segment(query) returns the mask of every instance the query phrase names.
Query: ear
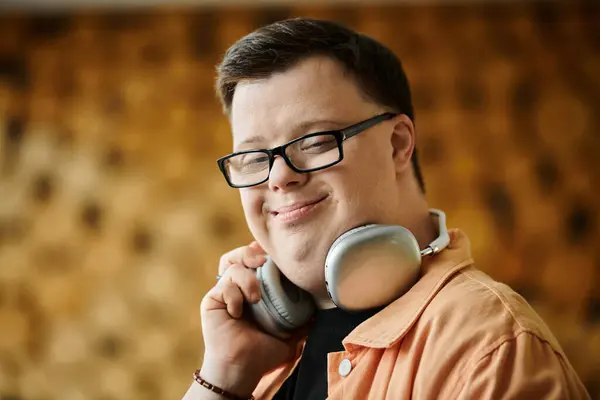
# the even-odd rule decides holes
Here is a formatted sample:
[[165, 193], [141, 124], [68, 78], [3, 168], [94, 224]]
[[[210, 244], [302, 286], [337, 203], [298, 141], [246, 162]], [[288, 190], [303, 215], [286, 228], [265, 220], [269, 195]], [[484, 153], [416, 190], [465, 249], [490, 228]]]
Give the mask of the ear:
[[404, 171], [406, 168], [410, 167], [410, 162], [415, 146], [415, 130], [414, 125], [410, 118], [404, 114], [401, 114], [394, 118], [394, 129], [391, 136], [391, 143], [393, 151], [393, 157], [397, 173]]

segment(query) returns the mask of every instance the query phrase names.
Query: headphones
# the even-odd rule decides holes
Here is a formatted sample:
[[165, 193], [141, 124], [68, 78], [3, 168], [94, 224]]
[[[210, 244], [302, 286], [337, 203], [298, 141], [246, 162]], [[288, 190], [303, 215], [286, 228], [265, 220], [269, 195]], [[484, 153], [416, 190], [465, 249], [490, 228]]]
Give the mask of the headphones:
[[[392, 302], [407, 292], [419, 278], [423, 257], [437, 254], [447, 247], [450, 241], [446, 225], [445, 212], [431, 208], [430, 214], [437, 218], [438, 237], [424, 249], [420, 250], [417, 240], [409, 230], [401, 226], [393, 225], [369, 224], [352, 229], [338, 237], [333, 243], [328, 252], [325, 263], [325, 281], [329, 297], [337, 307], [350, 312], [383, 306]], [[315, 312], [316, 307], [310, 294], [291, 283], [280, 271], [269, 256], [264, 264], [255, 270], [261, 292], [261, 301], [248, 307], [254, 321], [265, 332], [282, 339], [290, 337], [292, 332], [306, 324]]]

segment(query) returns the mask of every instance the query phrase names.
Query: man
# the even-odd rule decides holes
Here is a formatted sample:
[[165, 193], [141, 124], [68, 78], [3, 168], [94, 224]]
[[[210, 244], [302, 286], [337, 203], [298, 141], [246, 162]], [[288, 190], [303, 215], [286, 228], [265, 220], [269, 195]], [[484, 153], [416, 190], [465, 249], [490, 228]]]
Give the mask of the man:
[[[429, 212], [416, 153], [414, 118], [408, 81], [398, 60], [388, 49], [373, 40], [334, 23], [297, 18], [269, 25], [243, 38], [228, 50], [219, 68], [218, 91], [233, 130], [234, 154], [226, 159], [222, 172], [230, 185], [238, 188], [247, 223], [256, 241], [222, 256], [219, 267], [220, 280], [202, 300], [201, 311], [205, 356], [185, 399], [260, 398], [291, 399], [432, 399], [436, 398], [501, 399], [580, 399], [589, 397], [553, 335], [526, 302], [509, 288], [492, 280], [473, 266], [467, 237], [460, 230], [451, 230], [450, 247], [422, 263], [420, 280], [406, 293], [386, 306], [347, 314], [331, 302], [324, 283], [324, 259], [334, 240], [349, 229], [370, 223], [401, 225], [412, 231], [422, 249], [439, 235]], [[288, 340], [279, 340], [255, 328], [243, 315], [244, 303], [257, 303], [261, 295], [253, 270], [264, 263], [267, 253], [290, 281], [311, 294], [319, 308], [312, 323]], [[314, 141], [310, 138], [272, 158], [265, 151], [313, 133], [343, 129], [362, 121], [377, 121], [355, 135], [327, 149], [342, 161], [329, 164], [315, 161], [312, 172], [302, 172], [301, 165]]]

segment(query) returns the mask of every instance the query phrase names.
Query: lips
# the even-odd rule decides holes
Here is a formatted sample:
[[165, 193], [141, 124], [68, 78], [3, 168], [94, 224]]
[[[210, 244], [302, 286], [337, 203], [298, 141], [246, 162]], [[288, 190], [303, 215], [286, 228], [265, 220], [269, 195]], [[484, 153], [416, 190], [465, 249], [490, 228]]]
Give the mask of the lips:
[[299, 210], [304, 207], [311, 206], [311, 205], [319, 203], [324, 200], [328, 196], [326, 195], [318, 198], [317, 199], [302, 201], [295, 202], [289, 205], [280, 207], [270, 210], [270, 213], [275, 215], [288, 213]]
[[321, 207], [328, 195], [325, 195], [315, 199], [303, 201], [299, 201], [283, 206], [271, 209], [268, 212], [272, 219], [283, 226], [287, 226], [290, 224], [294, 225], [306, 220], [315, 214]]
[[271, 210], [270, 213], [275, 215], [289, 213], [300, 210], [305, 207], [313, 205], [318, 203], [325, 199], [328, 196], [326, 195], [316, 199], [305, 201], [294, 202], [294, 203]]

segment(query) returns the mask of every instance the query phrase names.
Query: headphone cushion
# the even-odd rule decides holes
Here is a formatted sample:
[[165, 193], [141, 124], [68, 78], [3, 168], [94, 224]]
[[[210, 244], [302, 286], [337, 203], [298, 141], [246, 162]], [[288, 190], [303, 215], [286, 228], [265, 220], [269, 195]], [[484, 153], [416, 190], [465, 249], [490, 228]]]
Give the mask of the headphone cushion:
[[301, 327], [309, 321], [314, 311], [314, 304], [308, 294], [288, 281], [270, 259], [261, 267], [260, 276], [260, 280], [264, 295], [263, 300], [267, 307], [280, 324], [290, 329], [295, 329]]

